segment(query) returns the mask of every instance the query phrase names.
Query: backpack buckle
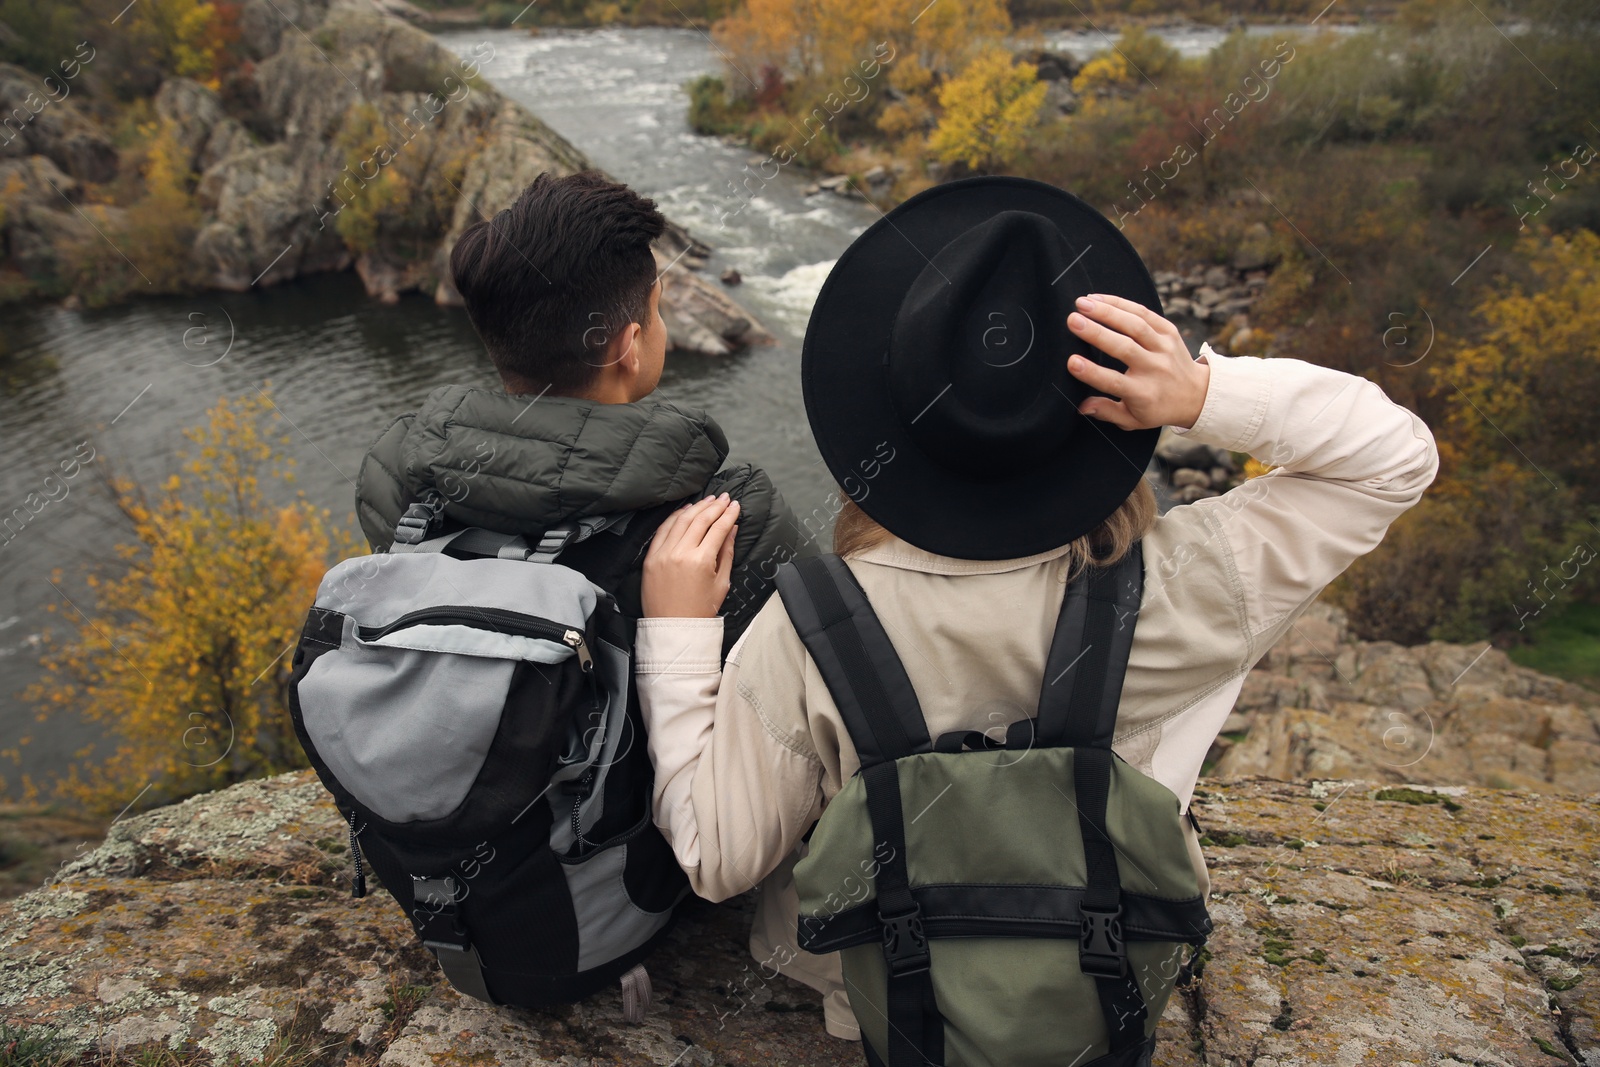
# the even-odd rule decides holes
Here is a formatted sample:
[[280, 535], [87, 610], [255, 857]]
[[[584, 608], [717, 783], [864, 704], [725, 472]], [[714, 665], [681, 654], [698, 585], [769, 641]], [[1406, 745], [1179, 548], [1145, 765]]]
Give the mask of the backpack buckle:
[[417, 545], [428, 539], [430, 533], [441, 520], [445, 500], [437, 491], [429, 489], [424, 491], [419, 500], [411, 504], [397, 522], [393, 537], [394, 542], [407, 545]]
[[1127, 975], [1127, 959], [1121, 924], [1122, 909], [1120, 904], [1109, 911], [1083, 906], [1080, 933], [1080, 970], [1095, 977], [1119, 978]]
[[930, 960], [920, 906], [914, 903], [909, 911], [891, 916], [879, 911], [879, 917], [883, 925], [883, 949], [890, 974], [897, 977], [929, 970]]

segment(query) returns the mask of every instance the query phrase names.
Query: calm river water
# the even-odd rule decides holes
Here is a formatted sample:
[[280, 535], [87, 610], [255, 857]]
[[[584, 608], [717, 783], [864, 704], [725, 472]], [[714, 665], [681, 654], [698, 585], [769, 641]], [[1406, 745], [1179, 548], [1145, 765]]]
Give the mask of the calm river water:
[[[145, 301], [99, 312], [27, 307], [0, 313], [0, 513], [8, 513], [68, 462], [93, 450], [96, 467], [153, 480], [172, 468], [182, 435], [218, 397], [248, 395], [268, 383], [293, 440], [301, 487], [310, 499], [353, 522], [353, 481], [363, 450], [395, 415], [415, 407], [434, 386], [463, 380], [492, 386], [493, 372], [464, 314], [413, 296], [392, 307], [367, 300], [354, 274], [309, 279], [265, 291]], [[496, 48], [484, 75], [580, 148], [601, 168], [657, 200], [664, 212], [714, 247], [709, 272], [736, 267], [746, 280], [733, 294], [776, 333], [780, 341], [722, 360], [671, 356], [659, 393], [661, 399], [707, 408], [729, 433], [734, 459], [766, 467], [798, 512], [820, 507], [831, 485], [808, 435], [798, 380], [799, 350], [811, 304], [834, 259], [877, 215], [871, 206], [825, 194], [803, 197], [809, 176], [784, 171], [744, 208], [729, 190], [753, 153], [689, 131], [682, 83], [697, 75], [721, 70], [720, 58], [704, 36], [693, 30], [629, 29], [544, 32], [469, 30], [441, 36], [444, 45], [463, 54], [486, 39]], [[0, 545], [0, 749], [29, 736], [20, 766], [0, 758], [1, 795], [17, 796], [23, 772], [47, 782], [97, 739], [97, 729], [65, 715], [37, 723], [18, 695], [37, 675], [37, 634], [51, 621], [45, 605], [83, 603], [85, 566], [110, 556], [124, 532], [92, 473], [80, 473], [13, 539]], [[1222, 31], [1197, 29], [1164, 33], [1189, 55], [1216, 46]], [[1052, 35], [1050, 45], [1086, 54], [1105, 44], [1093, 35]]]

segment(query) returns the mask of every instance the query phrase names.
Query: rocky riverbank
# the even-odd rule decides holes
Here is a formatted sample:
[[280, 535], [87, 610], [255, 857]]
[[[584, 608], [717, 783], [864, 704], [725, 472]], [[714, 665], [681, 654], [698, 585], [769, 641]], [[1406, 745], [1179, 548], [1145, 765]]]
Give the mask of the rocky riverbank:
[[[460, 302], [448, 279], [448, 253], [463, 228], [502, 209], [542, 169], [565, 174], [591, 165], [584, 155], [525, 109], [493, 89], [494, 48], [486, 42], [468, 60], [458, 60], [420, 30], [362, 0], [245, 0], [240, 6], [241, 44], [250, 62], [218, 92], [187, 78], [166, 78], [152, 101], [162, 137], [171, 136], [174, 168], [194, 182], [180, 180], [175, 202], [195, 211], [191, 240], [164, 269], [206, 288], [240, 291], [328, 271], [355, 269], [372, 297], [390, 302], [413, 290], [448, 305]], [[20, 68], [0, 64], [0, 112], [28, 118], [0, 149], [0, 246], [16, 292], [60, 292], [71, 288], [87, 257], [102, 256], [114, 270], [130, 269], [134, 296], [157, 272], [151, 251], [133, 242], [137, 210], [104, 202], [122, 164], [111, 134], [74, 98], [40, 103], [37, 78]], [[668, 274], [662, 309], [674, 347], [717, 355], [773, 339], [762, 325], [698, 272], [709, 249], [675, 225], [656, 245], [657, 262]]]

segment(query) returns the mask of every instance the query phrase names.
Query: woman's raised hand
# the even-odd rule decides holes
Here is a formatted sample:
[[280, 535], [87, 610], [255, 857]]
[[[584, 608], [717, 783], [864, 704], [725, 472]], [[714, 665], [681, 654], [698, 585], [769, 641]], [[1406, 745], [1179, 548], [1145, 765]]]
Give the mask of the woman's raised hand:
[[1068, 370], [1075, 378], [1108, 395], [1091, 397], [1078, 407], [1082, 413], [1130, 430], [1167, 426], [1190, 428], [1200, 416], [1209, 385], [1210, 366], [1193, 359], [1177, 327], [1164, 317], [1138, 303], [1118, 296], [1096, 294], [1077, 300], [1078, 311], [1068, 316], [1067, 325], [1074, 335], [1127, 365], [1127, 372], [1118, 372], [1075, 353], [1068, 358]]
[[676, 510], [656, 531], [642, 569], [641, 603], [644, 617], [714, 618], [729, 590], [735, 538], [740, 505], [725, 493]]

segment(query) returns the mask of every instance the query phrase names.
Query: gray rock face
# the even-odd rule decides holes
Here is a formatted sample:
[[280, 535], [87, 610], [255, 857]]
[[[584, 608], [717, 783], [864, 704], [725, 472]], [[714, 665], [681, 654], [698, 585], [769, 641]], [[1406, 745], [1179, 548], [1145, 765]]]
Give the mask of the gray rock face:
[[6, 63], [0, 65], [0, 160], [44, 156], [62, 171], [82, 181], [105, 182], [117, 176], [118, 156], [109, 138], [81, 110], [70, 92], [71, 82], [53, 82], [68, 88], [58, 88], [53, 96], [39, 78], [24, 69]]
[[[91, 220], [71, 209], [70, 199], [78, 194], [81, 185], [76, 179], [58, 169], [49, 157], [41, 154], [20, 158], [0, 159], [0, 189], [7, 192], [4, 221], [6, 244], [10, 260], [21, 271], [35, 278], [52, 277], [59, 268], [60, 250], [78, 243], [98, 239]], [[107, 208], [110, 218], [120, 214], [119, 209]]]
[[1356, 777], [1394, 784], [1419, 783], [1600, 794], [1600, 693], [1520, 667], [1485, 642], [1470, 646], [1436, 642], [1408, 648], [1389, 642], [1360, 642], [1349, 635], [1343, 613], [1328, 604], [1314, 604], [1249, 676], [1236, 708], [1248, 733], [1220, 755], [1212, 773], [1219, 775], [1266, 775], [1279, 778]]

